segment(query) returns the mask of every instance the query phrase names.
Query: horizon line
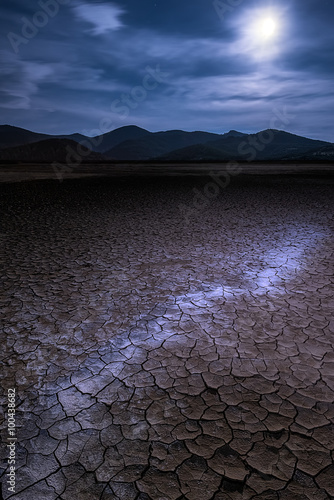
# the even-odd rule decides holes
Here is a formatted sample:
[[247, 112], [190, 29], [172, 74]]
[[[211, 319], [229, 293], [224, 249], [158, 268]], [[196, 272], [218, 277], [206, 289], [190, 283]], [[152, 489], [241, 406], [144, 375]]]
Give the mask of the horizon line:
[[109, 133], [125, 128], [131, 127], [135, 127], [145, 131], [149, 133], [153, 134], [177, 131], [178, 132], [192, 133], [201, 132], [210, 134], [223, 136], [231, 132], [235, 132], [240, 133], [246, 135], [256, 135], [269, 130], [279, 132], [283, 132], [288, 134], [297, 136], [316, 141], [326, 142], [330, 144], [334, 144], [334, 142], [322, 139], [315, 139], [312, 137], [306, 136], [301, 133], [297, 133], [288, 131], [283, 129], [279, 129], [269, 128], [260, 130], [256, 132], [242, 132], [236, 129], [231, 129], [228, 131], [220, 133], [203, 130], [196, 130], [172, 129], [158, 130], [153, 132], [147, 129], [137, 125], [133, 124], [129, 124], [120, 126], [106, 132], [101, 132], [100, 134], [89, 136], [79, 132], [66, 133], [52, 134], [44, 132], [39, 132], [19, 126], [6, 123], [7, 124], [0, 124], [0, 127], [4, 127], [6, 126], [20, 129], [34, 133], [41, 134], [56, 138], [60, 136], [82, 135], [88, 139], [109, 134]]

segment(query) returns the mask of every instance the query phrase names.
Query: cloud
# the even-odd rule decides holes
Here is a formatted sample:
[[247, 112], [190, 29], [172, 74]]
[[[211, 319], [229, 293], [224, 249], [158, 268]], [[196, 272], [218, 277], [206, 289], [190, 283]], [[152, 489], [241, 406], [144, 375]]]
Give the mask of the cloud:
[[124, 10], [115, 5], [109, 4], [83, 4], [73, 7], [73, 9], [75, 14], [78, 19], [94, 25], [88, 32], [94, 35], [101, 35], [106, 33], [109, 31], [114, 31], [119, 29], [124, 26], [120, 19], [121, 15], [124, 14]]
[[31, 106], [31, 97], [38, 92], [39, 84], [47, 79], [52, 72], [51, 68], [47, 65], [42, 63], [31, 61], [20, 61], [17, 56], [8, 51], [2, 50], [0, 53], [0, 60], [3, 78], [0, 82], [0, 91], [3, 97], [0, 107], [12, 109], [29, 109]]
[[[257, 0], [249, 0], [228, 11], [223, 22], [217, 15], [211, 1], [197, 0], [193, 2], [140, 0], [73, 0], [59, 9], [59, 13], [27, 43], [21, 45], [19, 54], [14, 54], [7, 39], [8, 30], [21, 34], [23, 16], [32, 21], [37, 7], [22, 0], [13, 0], [1, 6], [0, 31], [7, 51], [0, 51], [0, 95], [1, 121], [46, 132], [61, 133], [96, 128], [102, 118], [110, 116], [112, 102], [141, 84], [147, 66], [158, 66], [170, 77], [133, 110], [126, 119], [112, 116], [116, 127], [133, 123], [154, 131], [167, 128], [202, 129], [223, 133], [231, 128], [252, 132], [268, 127], [274, 108], [286, 106], [290, 114], [297, 115], [288, 127], [292, 132], [333, 140], [332, 119], [334, 108], [332, 53], [334, 49], [334, 35], [331, 24], [334, 13], [334, 2], [324, 1], [321, 10], [315, 0], [304, 0], [300, 7], [296, 2]], [[262, 16], [268, 4], [276, 5], [275, 16], [279, 17], [280, 30], [268, 57], [262, 60], [253, 36], [253, 22]]]

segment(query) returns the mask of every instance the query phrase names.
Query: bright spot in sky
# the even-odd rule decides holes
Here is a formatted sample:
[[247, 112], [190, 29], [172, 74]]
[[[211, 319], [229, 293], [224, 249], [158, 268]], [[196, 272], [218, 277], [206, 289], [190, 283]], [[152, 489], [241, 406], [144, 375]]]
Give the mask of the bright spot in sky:
[[273, 43], [276, 39], [278, 34], [279, 28], [279, 24], [278, 17], [276, 17], [272, 14], [262, 14], [254, 21], [252, 26], [250, 30], [253, 34], [254, 40], [256, 40], [260, 43]]
[[271, 18], [266, 18], [261, 21], [261, 33], [264, 38], [269, 38], [275, 34], [277, 25], [276, 24], [275, 20]]
[[249, 10], [240, 15], [238, 21], [241, 37], [234, 48], [242, 54], [248, 54], [255, 60], [261, 61], [274, 59], [280, 52], [282, 48], [283, 36], [283, 32], [285, 29], [285, 17], [283, 9], [276, 7], [277, 8], [264, 9], [258, 8]]

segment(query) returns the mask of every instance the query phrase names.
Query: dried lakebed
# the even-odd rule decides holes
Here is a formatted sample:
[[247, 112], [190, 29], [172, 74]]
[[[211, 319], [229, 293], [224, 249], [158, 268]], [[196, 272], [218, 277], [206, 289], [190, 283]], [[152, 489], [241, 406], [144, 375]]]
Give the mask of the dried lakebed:
[[[33, 182], [1, 185], [1, 261], [4, 267], [1, 301], [2, 403], [6, 413], [7, 389], [16, 388], [17, 397], [16, 493], [9, 492], [7, 484], [8, 449], [1, 447], [2, 498], [37, 499], [166, 500], [330, 499], [334, 497], [334, 372], [333, 267], [334, 261], [333, 180], [310, 177], [237, 178], [210, 203], [193, 209], [194, 188], [202, 191], [208, 179], [161, 178], [157, 179], [101, 179]], [[6, 414], [1, 427], [3, 442], [7, 439]], [[190, 208], [192, 216], [184, 217], [185, 208]]]

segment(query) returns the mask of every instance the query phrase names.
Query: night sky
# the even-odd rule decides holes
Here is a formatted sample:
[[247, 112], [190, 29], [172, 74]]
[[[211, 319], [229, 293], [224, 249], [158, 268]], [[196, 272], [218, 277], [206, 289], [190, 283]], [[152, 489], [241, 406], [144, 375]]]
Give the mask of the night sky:
[[173, 129], [200, 130], [222, 133], [234, 129], [244, 132], [255, 132], [268, 128], [277, 128], [313, 138], [324, 139], [333, 142], [334, 88], [333, 82], [334, 68], [334, 0], [120, 0], [110, 1], [42, 0], [1, 0], [1, 47], [0, 51], [1, 73], [0, 90], [1, 124], [9, 124], [51, 134], [80, 132], [90, 136], [103, 133], [121, 126], [132, 124], [154, 131]]

